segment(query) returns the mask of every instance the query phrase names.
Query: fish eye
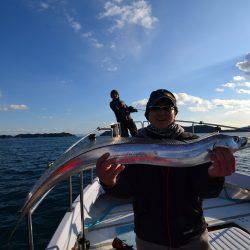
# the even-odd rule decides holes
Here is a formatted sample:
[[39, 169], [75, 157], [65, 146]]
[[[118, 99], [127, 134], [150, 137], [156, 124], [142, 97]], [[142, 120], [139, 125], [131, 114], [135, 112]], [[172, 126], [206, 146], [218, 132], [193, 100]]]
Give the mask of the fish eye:
[[233, 138], [236, 143], [240, 142], [240, 138], [238, 136], [234, 136]]

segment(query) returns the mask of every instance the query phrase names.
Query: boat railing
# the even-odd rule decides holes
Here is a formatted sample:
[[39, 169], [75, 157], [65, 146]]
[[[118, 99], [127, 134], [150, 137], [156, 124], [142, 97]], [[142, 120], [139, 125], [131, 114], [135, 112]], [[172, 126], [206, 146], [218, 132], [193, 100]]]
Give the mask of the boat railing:
[[[33, 231], [32, 216], [35, 211], [41, 203], [43, 201], [53, 188], [45, 193], [33, 207], [29, 209], [27, 216], [28, 233], [29, 239], [29, 246], [31, 250], [34, 250]], [[64, 152], [68, 151], [75, 146], [87, 137], [93, 136], [95, 132], [99, 131], [110, 132], [109, 134], [114, 137], [121, 135], [121, 127], [119, 123], [114, 123], [110, 125], [103, 127], [99, 127], [89, 133], [79, 140], [68, 149]], [[84, 171], [79, 172], [80, 190], [80, 202], [81, 222], [81, 226], [82, 234], [80, 239], [83, 244], [82, 249], [87, 249], [86, 241], [84, 231], [84, 213], [83, 194], [84, 194], [83, 190], [84, 182], [83, 184]], [[193, 134], [195, 131], [195, 124], [204, 125], [214, 126], [218, 128], [223, 127], [233, 129], [237, 129], [234, 127], [223, 125], [216, 124], [201, 122], [203, 121], [197, 122], [193, 121], [177, 120], [177, 122], [186, 123], [192, 123], [192, 128]], [[72, 205], [73, 201], [72, 196], [72, 177], [69, 177], [68, 182], [69, 204], [68, 211], [71, 212], [72, 210]], [[135, 121], [136, 124], [140, 124], [141, 128], [143, 128], [150, 123], [147, 121]], [[91, 167], [91, 184], [94, 179], [94, 171], [95, 165]], [[48, 165], [53, 166], [53, 163]]]
[[[181, 120], [176, 120], [177, 123], [186, 123], [191, 124], [192, 128], [192, 133], [195, 133], [195, 125], [203, 125], [215, 127], [216, 130], [219, 131], [222, 129], [220, 128], [233, 129], [239, 129], [239, 128], [231, 126], [219, 124], [203, 122], [204, 121], [197, 121], [199, 122], [195, 121]], [[148, 125], [149, 125], [149, 121], [135, 121], [136, 124], [140, 124], [141, 126], [141, 128], [143, 128]]]
[[[32, 216], [33, 214], [41, 203], [43, 201], [53, 188], [52, 188], [44, 194], [36, 203], [32, 208], [30, 208], [27, 214], [27, 223], [28, 229], [29, 245], [30, 249], [32, 250], [34, 249], [33, 230]], [[96, 129], [92, 131], [83, 137], [75, 143], [69, 148], [64, 152], [66, 152], [78, 144], [84, 139], [87, 137], [91, 138], [91, 136], [93, 136], [95, 132], [100, 131], [109, 132], [112, 137], [118, 136], [120, 133], [120, 124], [112, 124], [109, 126], [103, 127], [99, 127]], [[84, 219], [83, 194], [83, 190], [84, 182], [83, 184], [84, 171], [79, 172], [80, 190], [80, 201], [81, 223], [81, 231], [83, 232], [81, 238], [82, 243], [83, 241], [83, 245], [86, 241], [84, 233]], [[68, 177], [68, 192], [69, 200], [68, 211], [71, 212], [73, 208], [72, 205], [73, 204], [72, 177]], [[92, 166], [90, 170], [91, 177], [91, 183], [93, 183], [94, 177], [94, 170], [95, 166]], [[50, 167], [54, 165], [51, 163], [47, 165]], [[85, 244], [85, 248], [82, 249], [87, 249]]]

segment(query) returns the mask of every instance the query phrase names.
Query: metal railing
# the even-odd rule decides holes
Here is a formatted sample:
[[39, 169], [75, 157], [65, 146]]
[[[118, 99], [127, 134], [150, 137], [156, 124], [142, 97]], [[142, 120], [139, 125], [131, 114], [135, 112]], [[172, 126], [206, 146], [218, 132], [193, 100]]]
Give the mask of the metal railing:
[[[41, 203], [43, 201], [53, 188], [52, 188], [44, 194], [33, 207], [29, 209], [27, 216], [28, 236], [29, 246], [30, 250], [34, 250], [33, 228], [32, 220], [32, 216], [35, 211]], [[84, 183], [83, 184], [84, 171], [79, 172], [80, 190], [80, 202], [81, 222], [81, 226], [82, 234], [80, 239], [77, 240], [81, 241], [81, 244], [83, 250], [87, 249], [87, 242], [85, 237], [84, 228], [85, 228], [84, 223], [84, 209], [83, 205], [84, 197], [83, 187]], [[120, 125], [118, 124], [114, 124], [110, 126], [112, 127], [99, 127], [95, 130], [88, 134], [84, 137], [79, 140], [68, 149], [64, 152], [70, 151], [69, 150], [75, 146], [87, 137], [90, 137], [94, 135], [93, 132], [98, 131], [110, 131], [112, 137], [118, 136], [120, 133]], [[72, 198], [73, 194], [72, 189], [72, 177], [69, 177], [68, 182], [68, 187], [69, 196], [68, 198], [69, 202], [68, 209], [70, 213], [72, 210], [73, 199]], [[91, 179], [91, 183], [93, 183], [94, 177], [94, 173], [93, 171], [95, 166], [92, 166], [90, 170], [92, 172], [90, 173]], [[49, 168], [50, 167], [54, 164], [49, 164]]]

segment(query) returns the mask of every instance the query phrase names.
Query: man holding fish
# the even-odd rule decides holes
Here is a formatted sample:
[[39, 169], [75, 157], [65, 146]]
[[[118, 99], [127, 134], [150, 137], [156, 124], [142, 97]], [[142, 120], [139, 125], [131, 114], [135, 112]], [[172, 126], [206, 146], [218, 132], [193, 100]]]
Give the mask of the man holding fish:
[[[224, 177], [232, 174], [235, 170], [235, 158], [229, 149], [222, 147], [216, 147], [211, 153], [211, 162], [189, 168], [174, 168], [158, 167], [146, 165], [129, 165], [111, 164], [107, 161], [109, 154], [103, 155], [98, 161], [96, 166], [98, 176], [102, 185], [107, 193], [119, 198], [133, 198], [134, 219], [137, 249], [140, 250], [187, 249], [211, 249], [208, 243], [208, 234], [202, 208], [202, 198], [217, 198], [223, 187], [224, 181]], [[175, 96], [169, 91], [164, 89], [160, 89], [152, 92], [148, 101], [145, 114], [151, 125], [138, 131], [138, 137], [153, 139], [171, 139], [177, 141], [191, 141], [198, 138], [198, 136], [184, 131], [182, 127], [174, 122], [178, 111], [178, 110]]]

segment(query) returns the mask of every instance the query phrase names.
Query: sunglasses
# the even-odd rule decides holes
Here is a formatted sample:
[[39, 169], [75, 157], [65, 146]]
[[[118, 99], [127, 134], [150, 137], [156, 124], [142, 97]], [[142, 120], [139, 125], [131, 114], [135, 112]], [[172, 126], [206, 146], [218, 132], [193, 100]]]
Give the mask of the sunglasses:
[[150, 106], [149, 109], [151, 111], [161, 111], [162, 110], [168, 112], [170, 112], [175, 109], [174, 108], [173, 106]]

